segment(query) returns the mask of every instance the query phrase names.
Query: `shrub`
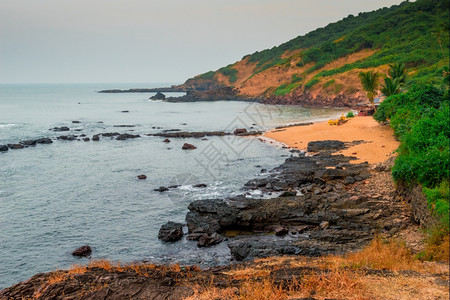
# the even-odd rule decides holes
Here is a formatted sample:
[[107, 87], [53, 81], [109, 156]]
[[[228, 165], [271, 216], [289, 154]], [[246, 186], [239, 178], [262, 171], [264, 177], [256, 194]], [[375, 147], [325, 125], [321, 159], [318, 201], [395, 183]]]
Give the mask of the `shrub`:
[[313, 79], [306, 83], [304, 87], [305, 90], [308, 90], [313, 86], [319, 82], [319, 79], [315, 78], [313, 78]]
[[347, 118], [351, 118], [354, 117], [354, 113], [351, 111], [349, 112], [348, 112], [346, 116]]

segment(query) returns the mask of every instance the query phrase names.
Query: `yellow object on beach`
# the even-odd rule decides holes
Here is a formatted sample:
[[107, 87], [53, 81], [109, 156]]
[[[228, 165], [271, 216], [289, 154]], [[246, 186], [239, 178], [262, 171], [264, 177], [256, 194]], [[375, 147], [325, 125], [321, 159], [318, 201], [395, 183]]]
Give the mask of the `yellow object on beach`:
[[339, 121], [339, 119], [333, 120], [334, 119], [330, 119], [328, 122], [329, 125], [337, 125]]
[[346, 118], [343, 113], [342, 116], [341, 115], [340, 120], [344, 120], [345, 122]]

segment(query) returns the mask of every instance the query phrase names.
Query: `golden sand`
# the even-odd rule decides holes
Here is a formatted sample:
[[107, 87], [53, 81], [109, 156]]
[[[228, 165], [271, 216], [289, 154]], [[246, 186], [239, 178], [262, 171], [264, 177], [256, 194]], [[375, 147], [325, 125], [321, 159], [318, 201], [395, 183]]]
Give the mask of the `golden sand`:
[[393, 131], [388, 125], [381, 125], [375, 121], [372, 117], [365, 117], [359, 116], [350, 119], [344, 124], [339, 126], [335, 125], [329, 125], [328, 122], [321, 122], [306, 126], [301, 126], [289, 127], [284, 130], [280, 129], [266, 132], [264, 136], [284, 144], [290, 147], [302, 150], [306, 150], [308, 142], [312, 141], [331, 140], [337, 140], [345, 142], [351, 142], [357, 140], [362, 140], [366, 142], [353, 146], [337, 153], [349, 156], [354, 156], [358, 158], [352, 161], [353, 163], [366, 162], [373, 164], [383, 162], [392, 155], [399, 146], [399, 142], [395, 140]]

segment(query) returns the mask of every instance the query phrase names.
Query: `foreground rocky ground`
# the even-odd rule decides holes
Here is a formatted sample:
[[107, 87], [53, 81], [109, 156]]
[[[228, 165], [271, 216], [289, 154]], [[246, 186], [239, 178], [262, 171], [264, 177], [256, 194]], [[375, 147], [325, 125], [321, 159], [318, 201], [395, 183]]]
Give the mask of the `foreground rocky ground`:
[[436, 263], [424, 263], [414, 260], [405, 247], [395, 242], [386, 242], [376, 239], [364, 251], [344, 256], [330, 256], [319, 258], [299, 256], [266, 258], [251, 262], [202, 270], [195, 267], [180, 267], [179, 265], [159, 266], [144, 263], [128, 265], [113, 264], [107, 261], [93, 261], [87, 266], [74, 266], [68, 270], [36, 275], [27, 281], [15, 285], [0, 292], [0, 299], [229, 299], [301, 299], [306, 300], [339, 299], [448, 299], [449, 293], [448, 286], [449, 282], [448, 265]]
[[[177, 265], [159, 266], [143, 262], [129, 265], [120, 265], [105, 261], [93, 261], [87, 266], [74, 266], [68, 270], [36, 275], [30, 279], [0, 292], [0, 299], [254, 299], [448, 299], [448, 263], [424, 263], [414, 259], [414, 254], [422, 249], [422, 238], [409, 200], [397, 192], [390, 176], [392, 159], [375, 166], [365, 163], [351, 164], [352, 157], [333, 154], [339, 150], [362, 142], [345, 143], [337, 141], [309, 143], [309, 156], [294, 150], [285, 163], [266, 174], [245, 184], [242, 196], [229, 199], [213, 199], [191, 202], [187, 216], [188, 239], [197, 240], [198, 246], [210, 246], [221, 242], [228, 243], [234, 261], [245, 261], [226, 266], [204, 270], [194, 266], [184, 267]], [[260, 199], [247, 198], [246, 193], [258, 191], [267, 197]]]

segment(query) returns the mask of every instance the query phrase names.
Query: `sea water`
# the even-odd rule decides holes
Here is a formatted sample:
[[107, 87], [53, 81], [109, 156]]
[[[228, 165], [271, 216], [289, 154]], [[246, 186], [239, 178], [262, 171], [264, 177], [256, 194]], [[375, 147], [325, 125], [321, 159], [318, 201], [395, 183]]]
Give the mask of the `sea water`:
[[[55, 140], [51, 145], [39, 144], [33, 147], [0, 153], [0, 289], [26, 279], [34, 274], [68, 267], [73, 264], [87, 263], [89, 259], [77, 259], [70, 254], [77, 247], [88, 244], [93, 248], [92, 259], [104, 258], [114, 261], [129, 262], [146, 260], [159, 263], [176, 262], [209, 266], [224, 263], [230, 258], [226, 242], [210, 248], [197, 248], [195, 241], [182, 240], [175, 243], [162, 243], [157, 237], [160, 226], [168, 221], [183, 222], [190, 202], [201, 199], [229, 197], [243, 193], [242, 188], [245, 182], [260, 175], [260, 169], [270, 169], [282, 163], [290, 153], [286, 150], [269, 143], [264, 143], [255, 137], [238, 137], [234, 136], [180, 139], [173, 138], [170, 143], [164, 143], [163, 138], [144, 135], [175, 129], [185, 131], [232, 131], [237, 128], [264, 130], [288, 123], [322, 120], [341, 115], [342, 110], [330, 108], [315, 109], [292, 106], [273, 106], [254, 103], [227, 101], [184, 103], [172, 103], [148, 100], [152, 93], [106, 94], [96, 92], [103, 89], [167, 86], [167, 84], [18, 84], [14, 85], [0, 85], [0, 144], [16, 143], [23, 140], [72, 134], [91, 136], [105, 132], [140, 134], [140, 138], [121, 141], [103, 137], [97, 142]], [[180, 185], [163, 193], [154, 191], [159, 186]], [[48, 129], [62, 126], [70, 127], [70, 132], [55, 132]], [[187, 142], [195, 145], [198, 149], [185, 151], [180, 148]], [[136, 175], [146, 174], [147, 180], [138, 180]], [[192, 187], [200, 183], [207, 184], [206, 188]]]

